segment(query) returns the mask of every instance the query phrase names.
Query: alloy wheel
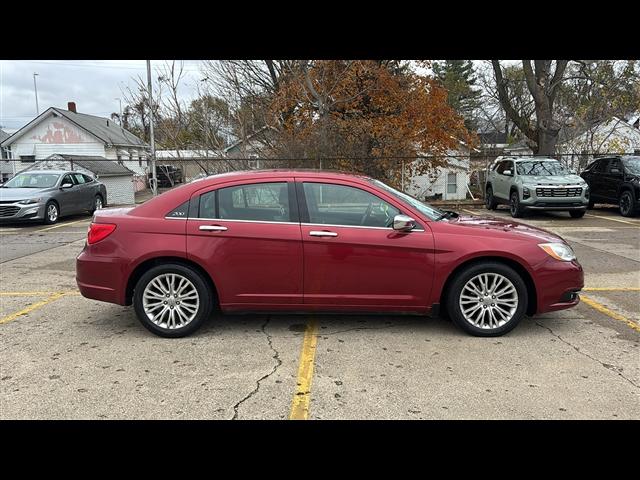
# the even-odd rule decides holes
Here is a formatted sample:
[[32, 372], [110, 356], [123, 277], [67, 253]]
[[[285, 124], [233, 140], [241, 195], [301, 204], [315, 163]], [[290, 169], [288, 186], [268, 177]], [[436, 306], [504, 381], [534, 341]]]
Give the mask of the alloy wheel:
[[146, 286], [143, 293], [143, 310], [151, 322], [164, 329], [176, 329], [183, 328], [193, 320], [198, 313], [200, 302], [198, 291], [192, 282], [184, 276], [174, 273], [166, 273], [153, 278]]
[[55, 204], [51, 203], [47, 208], [47, 215], [49, 222], [53, 223], [57, 220], [58, 216], [58, 210]]
[[621, 213], [623, 216], [627, 216], [631, 207], [631, 200], [630, 195], [628, 192], [624, 192], [620, 199], [620, 209]]
[[100, 197], [96, 197], [95, 204], [95, 210], [101, 209], [103, 205], [102, 203], [102, 199]]
[[482, 273], [471, 278], [464, 286], [461, 292], [459, 302], [461, 311], [466, 321], [476, 327], [484, 329], [495, 329], [503, 326], [512, 319], [518, 307], [518, 293], [512, 282], [504, 276], [496, 273]]

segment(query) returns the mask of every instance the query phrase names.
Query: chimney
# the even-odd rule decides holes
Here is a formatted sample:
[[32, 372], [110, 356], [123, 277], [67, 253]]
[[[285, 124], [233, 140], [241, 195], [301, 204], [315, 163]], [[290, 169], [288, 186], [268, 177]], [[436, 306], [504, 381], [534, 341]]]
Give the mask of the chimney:
[[77, 113], [76, 109], [76, 105], [75, 102], [68, 102], [68, 110], [74, 113]]

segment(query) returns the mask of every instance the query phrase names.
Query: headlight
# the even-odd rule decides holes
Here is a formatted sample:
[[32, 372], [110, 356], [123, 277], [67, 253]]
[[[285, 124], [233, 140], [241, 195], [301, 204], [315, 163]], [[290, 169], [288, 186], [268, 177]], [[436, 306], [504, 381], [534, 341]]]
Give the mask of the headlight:
[[18, 204], [27, 205], [32, 204], [39, 203], [41, 199], [39, 198], [33, 198], [35, 199], [30, 199], [19, 201]]
[[537, 245], [541, 248], [548, 254], [554, 258], [558, 260], [565, 261], [571, 261], [576, 259], [575, 254], [569, 245], [562, 243], [546, 243]]

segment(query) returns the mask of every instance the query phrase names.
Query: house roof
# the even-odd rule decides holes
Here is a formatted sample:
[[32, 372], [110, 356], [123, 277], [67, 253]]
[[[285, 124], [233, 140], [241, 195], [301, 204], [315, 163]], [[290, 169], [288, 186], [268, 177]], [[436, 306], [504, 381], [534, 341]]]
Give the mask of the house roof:
[[56, 154], [47, 158], [47, 160], [51, 160], [60, 159], [70, 161], [79, 166], [86, 169], [99, 176], [111, 176], [132, 175], [135, 173], [128, 168], [112, 160], [109, 160], [103, 157], [97, 156], [69, 155], [65, 154]]
[[8, 138], [10, 135], [5, 132], [4, 131], [0, 129], [0, 142], [1, 142]]
[[126, 130], [112, 120], [107, 118], [74, 112], [54, 107], [50, 107], [33, 120], [17, 131], [6, 139], [0, 140], [4, 144], [9, 144], [45, 118], [50, 114], [58, 115], [65, 118], [96, 137], [108, 145], [128, 147], [146, 147], [147, 145], [139, 138]]

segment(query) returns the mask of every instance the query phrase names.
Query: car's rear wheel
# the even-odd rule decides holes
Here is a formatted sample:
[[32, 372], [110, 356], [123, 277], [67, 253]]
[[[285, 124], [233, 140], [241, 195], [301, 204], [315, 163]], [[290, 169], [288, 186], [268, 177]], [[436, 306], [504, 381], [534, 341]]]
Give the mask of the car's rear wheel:
[[209, 286], [201, 274], [189, 267], [179, 264], [166, 264], [154, 267], [144, 273], [138, 281], [134, 289], [133, 300], [134, 308], [141, 323], [150, 331], [160, 336], [173, 338], [186, 336], [196, 331], [210, 315], [213, 305], [213, 296]]
[[527, 309], [528, 296], [525, 282], [515, 270], [505, 264], [494, 262], [486, 262], [472, 265], [456, 275], [451, 284], [446, 303], [448, 312], [454, 323], [471, 335], [486, 337], [500, 336], [512, 330], [523, 318]]
[[488, 186], [486, 190], [485, 203], [486, 209], [491, 210], [495, 210], [497, 207], [497, 203], [493, 195], [492, 187]]
[[45, 209], [44, 224], [50, 225], [54, 224], [58, 221], [59, 217], [59, 205], [55, 202], [51, 201], [46, 204]]
[[512, 191], [510, 198], [510, 212], [512, 217], [516, 218], [520, 218], [523, 214], [523, 210], [520, 205], [518, 191]]
[[89, 215], [94, 215], [95, 211], [100, 209], [103, 208], [103, 200], [101, 195], [96, 195], [91, 210], [89, 210]]
[[571, 210], [573, 211], [569, 211], [571, 217], [574, 218], [583, 218], [586, 212], [585, 210]]
[[622, 216], [631, 217], [635, 215], [634, 200], [633, 195], [630, 190], [626, 190], [621, 193], [619, 204], [619, 210]]

